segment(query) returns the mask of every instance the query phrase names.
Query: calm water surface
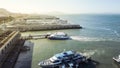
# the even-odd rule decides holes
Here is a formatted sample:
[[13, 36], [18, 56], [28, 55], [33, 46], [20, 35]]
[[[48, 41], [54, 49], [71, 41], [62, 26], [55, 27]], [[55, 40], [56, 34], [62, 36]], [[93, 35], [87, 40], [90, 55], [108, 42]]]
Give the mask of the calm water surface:
[[70, 35], [73, 40], [50, 40], [46, 39], [32, 40], [30, 41], [34, 42], [33, 54], [32, 67], [33, 68], [41, 68], [37, 65], [38, 63], [38, 62], [49, 58], [55, 54], [63, 51], [64, 49], [69, 50], [75, 50], [79, 52], [83, 52], [93, 57], [91, 58], [93, 59], [100, 62], [100, 65], [96, 66], [96, 68], [118, 68], [118, 66], [113, 62], [112, 57], [117, 55], [120, 54], [120, 15], [66, 15], [62, 16], [57, 16], [63, 19], [67, 19], [70, 23], [81, 24], [79, 25], [83, 26], [83, 29], [77, 29], [61, 30], [43, 31], [31, 32], [27, 32], [23, 33], [23, 35], [36, 34], [44, 34], [49, 32], [53, 32], [60, 31], [64, 32]]

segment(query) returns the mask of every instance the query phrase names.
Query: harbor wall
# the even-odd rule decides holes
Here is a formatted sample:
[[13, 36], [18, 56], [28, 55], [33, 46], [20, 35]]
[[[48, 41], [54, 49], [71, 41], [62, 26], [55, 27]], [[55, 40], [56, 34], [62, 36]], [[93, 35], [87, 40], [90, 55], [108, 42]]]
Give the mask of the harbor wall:
[[11, 30], [15, 31], [13, 30], [26, 31], [34, 31], [47, 30], [53, 30], [66, 29], [79, 29], [83, 28], [79, 25], [73, 25], [69, 24], [71, 25], [22, 25], [11, 27], [7, 27], [7, 30]]
[[[19, 40], [21, 35], [20, 35], [19, 31], [15, 31], [11, 32], [7, 37], [4, 37], [6, 38], [1, 41], [0, 42], [0, 68], [1, 68], [1, 67], [3, 63], [3, 61], [4, 63], [8, 55], [14, 47], [14, 44], [18, 42], [15, 41]], [[8, 62], [9, 62], [9, 61], [8, 60]]]

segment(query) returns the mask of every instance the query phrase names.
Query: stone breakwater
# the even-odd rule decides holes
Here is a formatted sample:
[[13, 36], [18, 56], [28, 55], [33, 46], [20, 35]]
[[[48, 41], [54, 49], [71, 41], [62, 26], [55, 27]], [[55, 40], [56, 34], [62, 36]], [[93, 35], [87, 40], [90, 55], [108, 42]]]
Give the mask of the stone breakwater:
[[7, 30], [11, 30], [15, 31], [13, 30], [26, 31], [34, 31], [47, 30], [54, 30], [67, 29], [79, 29], [83, 28], [79, 25], [74, 25], [70, 24], [66, 25], [41, 25], [37, 24], [39, 25], [17, 25], [19, 26], [15, 25], [17, 26], [7, 27]]

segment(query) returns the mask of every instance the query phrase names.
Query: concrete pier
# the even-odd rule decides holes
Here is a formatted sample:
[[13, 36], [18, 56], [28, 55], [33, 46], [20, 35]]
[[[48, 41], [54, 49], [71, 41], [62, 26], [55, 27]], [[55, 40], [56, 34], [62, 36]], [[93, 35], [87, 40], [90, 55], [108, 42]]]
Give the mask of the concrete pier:
[[6, 33], [2, 35], [1, 38], [4, 38], [0, 40], [0, 68], [4, 68], [1, 66], [3, 66], [6, 61], [6, 60], [10, 54], [14, 47], [16, 47], [16, 45], [15, 45], [20, 38], [21, 35], [20, 35], [19, 31], [6, 31], [8, 32], [4, 32]]
[[4, 68], [14, 68], [14, 66], [16, 62], [16, 61], [18, 58], [20, 51], [20, 50], [23, 45], [25, 41], [26, 40], [21, 40], [23, 39], [16, 41], [19, 43], [14, 44], [15, 46], [10, 52], [3, 63], [1, 67]]

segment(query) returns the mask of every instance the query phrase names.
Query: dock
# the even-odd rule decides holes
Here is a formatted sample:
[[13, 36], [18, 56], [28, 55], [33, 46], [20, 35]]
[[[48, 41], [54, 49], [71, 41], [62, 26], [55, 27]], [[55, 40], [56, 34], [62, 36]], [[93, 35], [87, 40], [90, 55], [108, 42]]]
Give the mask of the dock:
[[21, 36], [20, 32], [18, 31], [5, 31], [1, 34], [0, 35], [0, 68], [13, 68], [14, 65], [19, 54], [20, 50], [20, 49], [24, 43], [25, 40], [20, 38]]
[[26, 36], [22, 36], [22, 39], [28, 40], [33, 39], [43, 39], [48, 38], [46, 37], [50, 35], [44, 34], [40, 34], [38, 35], [32, 35]]
[[26, 40], [21, 40], [23, 39], [16, 41], [20, 43], [13, 44], [16, 46], [10, 51], [10, 52], [6, 59], [3, 63], [1, 67], [4, 68], [13, 68], [16, 62], [16, 61], [18, 58], [20, 51], [20, 50], [23, 45], [25, 41]]

